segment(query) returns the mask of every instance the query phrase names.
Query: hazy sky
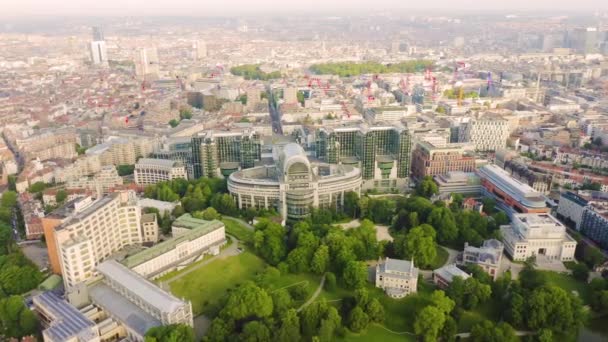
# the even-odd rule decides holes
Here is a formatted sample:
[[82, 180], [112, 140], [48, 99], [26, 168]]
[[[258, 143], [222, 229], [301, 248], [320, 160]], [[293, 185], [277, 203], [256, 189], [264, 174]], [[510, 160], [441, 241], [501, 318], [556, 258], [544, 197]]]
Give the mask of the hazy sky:
[[214, 15], [227, 16], [239, 14], [257, 14], [300, 11], [313, 12], [331, 12], [337, 14], [341, 11], [358, 12], [367, 12], [373, 10], [441, 9], [476, 10], [559, 10], [594, 11], [600, 9], [608, 9], [608, 0], [413, 0], [290, 0], [286, 1], [270, 0], [0, 0], [0, 16], [95, 15], [105, 16], [110, 15], [180, 15], [199, 16]]

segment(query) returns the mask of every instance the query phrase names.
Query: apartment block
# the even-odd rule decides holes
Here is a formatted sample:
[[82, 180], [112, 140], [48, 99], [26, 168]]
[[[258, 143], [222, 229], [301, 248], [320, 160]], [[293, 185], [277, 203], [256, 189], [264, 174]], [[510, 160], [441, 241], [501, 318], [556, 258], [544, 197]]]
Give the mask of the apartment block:
[[94, 201], [90, 197], [73, 201], [56, 210], [42, 220], [46, 238], [50, 264], [53, 272], [57, 274], [62, 274], [66, 287], [71, 287], [78, 283], [87, 281], [95, 276], [95, 266], [114, 253], [129, 245], [140, 244], [144, 241], [141, 226], [141, 216], [135, 193], [130, 192], [113, 193]]
[[412, 154], [412, 176], [418, 179], [428, 176], [433, 176], [446, 174], [453, 171], [470, 172], [475, 171], [476, 165], [475, 157], [471, 150], [471, 146], [467, 144], [446, 144], [440, 147], [431, 144], [427, 142], [421, 141], [417, 145]]
[[187, 173], [186, 168], [182, 163], [170, 160], [146, 158], [140, 158], [135, 165], [134, 174], [135, 183], [139, 185], [149, 185], [164, 181], [168, 181], [179, 178], [183, 179], [187, 179]]
[[472, 143], [477, 151], [495, 151], [506, 147], [507, 140], [510, 133], [509, 121], [501, 118], [482, 118], [480, 119], [473, 119], [468, 122], [462, 124], [459, 130], [459, 142], [465, 142]]

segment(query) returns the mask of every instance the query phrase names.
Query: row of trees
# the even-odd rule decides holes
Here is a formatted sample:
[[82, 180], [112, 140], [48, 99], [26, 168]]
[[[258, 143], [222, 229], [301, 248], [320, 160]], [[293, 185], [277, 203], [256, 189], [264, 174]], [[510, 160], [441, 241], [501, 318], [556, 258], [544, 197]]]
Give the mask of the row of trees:
[[416, 60], [412, 61], [407, 61], [391, 64], [383, 64], [375, 62], [365, 62], [361, 63], [349, 62], [343, 62], [316, 64], [313, 65], [309, 68], [313, 73], [318, 74], [337, 75], [341, 77], [346, 77], [357, 76], [363, 74], [403, 73], [421, 72], [433, 65], [433, 61], [423, 60]]
[[311, 272], [322, 275], [326, 272], [335, 272], [345, 288], [354, 289], [364, 286], [367, 278], [367, 268], [362, 261], [378, 258], [381, 249], [376, 238], [375, 227], [371, 221], [364, 220], [359, 227], [347, 231], [325, 224], [317, 224], [310, 220], [298, 222], [289, 232], [279, 224], [268, 220], [263, 220], [255, 226], [256, 231], [254, 235], [254, 247], [257, 253], [265, 259], [270, 265], [275, 265], [282, 271], [289, 271], [294, 273]]
[[268, 73], [262, 71], [259, 64], [247, 64], [245, 65], [235, 66], [230, 69], [230, 71], [233, 75], [242, 76], [247, 80], [264, 80], [277, 79], [283, 77], [279, 71], [275, 71]]
[[[313, 303], [299, 312], [295, 308], [294, 298], [288, 289], [270, 290], [263, 285], [247, 282], [234, 289], [223, 301], [222, 309], [212, 323], [208, 333], [203, 340], [210, 341], [271, 341], [288, 342], [299, 341], [303, 338], [309, 340], [316, 336], [320, 341], [331, 341], [342, 328], [342, 320], [336, 308], [323, 301]], [[266, 272], [275, 273], [279, 271], [271, 267]]]
[[13, 191], [5, 191], [0, 200], [0, 336], [19, 338], [37, 333], [38, 327], [38, 322], [35, 316], [25, 305], [21, 295], [37, 287], [43, 277], [39, 270], [30, 260], [26, 258], [16, 246], [13, 237], [13, 218], [18, 212], [17, 194]]

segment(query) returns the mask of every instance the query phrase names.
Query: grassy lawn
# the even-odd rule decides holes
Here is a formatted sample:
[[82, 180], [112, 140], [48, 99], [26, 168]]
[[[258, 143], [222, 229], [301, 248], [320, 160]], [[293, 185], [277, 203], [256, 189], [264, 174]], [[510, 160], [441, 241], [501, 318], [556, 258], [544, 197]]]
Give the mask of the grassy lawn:
[[173, 294], [181, 298], [185, 298], [192, 301], [194, 315], [212, 311], [220, 298], [230, 289], [235, 287], [239, 284], [251, 279], [259, 272], [264, 269], [265, 265], [264, 261], [250, 252], [246, 251], [238, 255], [229, 258], [215, 260], [207, 265], [169, 284]]
[[233, 219], [227, 218], [223, 218], [222, 221], [225, 225], [226, 233], [234, 236], [241, 241], [249, 243], [253, 241], [254, 232], [250, 229], [239, 222]]
[[569, 292], [576, 291], [580, 297], [584, 304], [589, 304], [592, 300], [589, 286], [585, 283], [577, 280], [570, 275], [551, 271], [540, 271], [546, 275], [549, 282], [550, 283], [563, 289]]
[[369, 341], [396, 342], [401, 342], [416, 341], [415, 337], [407, 334], [395, 334], [390, 332], [386, 330], [381, 326], [377, 324], [371, 324], [366, 330], [361, 333], [357, 334], [349, 332], [347, 334], [344, 338], [338, 340], [349, 342], [365, 342]]

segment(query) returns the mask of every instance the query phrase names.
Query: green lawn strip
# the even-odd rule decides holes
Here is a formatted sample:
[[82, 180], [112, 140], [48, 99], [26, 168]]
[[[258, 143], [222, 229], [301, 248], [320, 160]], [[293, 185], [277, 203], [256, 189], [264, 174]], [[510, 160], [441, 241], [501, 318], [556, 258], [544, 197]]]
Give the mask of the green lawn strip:
[[356, 334], [349, 331], [344, 338], [338, 339], [339, 341], [352, 342], [366, 342], [370, 341], [387, 342], [399, 342], [416, 341], [415, 337], [411, 335], [407, 334], [396, 334], [389, 331], [385, 329], [382, 325], [376, 324], [370, 324], [368, 328], [364, 331], [360, 333]]
[[590, 288], [586, 283], [576, 280], [575, 278], [568, 274], [551, 271], [540, 271], [547, 276], [549, 283], [559, 287], [569, 292], [576, 291], [580, 297], [584, 304], [588, 305], [592, 301]]
[[233, 219], [229, 218], [223, 218], [222, 221], [225, 225], [225, 229], [227, 234], [235, 236], [238, 239], [244, 242], [248, 243], [253, 241], [253, 237], [254, 233], [252, 229], [250, 229], [239, 222]]
[[253, 254], [247, 251], [238, 255], [225, 259], [221, 259], [215, 260], [197, 270], [192, 272], [170, 284], [171, 292], [178, 297], [187, 299], [192, 301], [193, 310], [196, 315], [205, 312], [213, 311], [213, 306], [229, 289], [234, 288], [245, 281], [253, 279], [256, 274], [264, 269], [265, 263], [260, 258]]

